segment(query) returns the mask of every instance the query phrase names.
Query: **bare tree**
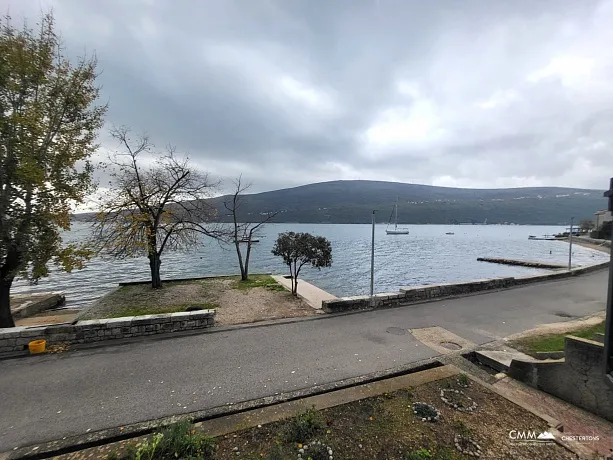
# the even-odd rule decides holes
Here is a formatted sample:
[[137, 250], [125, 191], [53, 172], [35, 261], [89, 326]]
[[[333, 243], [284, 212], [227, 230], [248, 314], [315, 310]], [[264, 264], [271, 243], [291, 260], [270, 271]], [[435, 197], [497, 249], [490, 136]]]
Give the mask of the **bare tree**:
[[[255, 232], [265, 224], [271, 221], [279, 212], [268, 212], [260, 217], [257, 222], [249, 222], [247, 217], [240, 214], [240, 209], [244, 192], [251, 187], [252, 183], [243, 184], [241, 175], [234, 182], [235, 187], [234, 192], [228, 199], [224, 201], [224, 207], [231, 213], [233, 226], [230, 232], [230, 241], [235, 247], [238, 259], [241, 276], [241, 280], [246, 281], [248, 278], [250, 256]], [[241, 244], [246, 244], [244, 256], [241, 248]]]
[[[153, 153], [154, 146], [146, 135], [140, 136], [133, 140], [129, 127], [112, 128], [111, 135], [119, 141], [122, 152], [110, 155], [108, 163], [102, 165], [110, 170], [111, 188], [102, 201], [101, 211], [97, 214], [94, 226], [94, 246], [100, 252], [119, 258], [146, 255], [149, 260], [152, 288], [161, 288], [160, 268], [162, 252], [168, 249], [174, 250], [191, 248], [202, 244], [202, 235], [218, 238], [223, 236], [222, 228], [209, 223], [215, 216], [215, 210], [205, 200], [211, 197], [218, 184], [210, 179], [208, 174], [199, 172], [190, 165], [188, 158], [178, 158], [174, 148], [168, 147], [165, 153]], [[146, 161], [152, 159], [148, 167]]]

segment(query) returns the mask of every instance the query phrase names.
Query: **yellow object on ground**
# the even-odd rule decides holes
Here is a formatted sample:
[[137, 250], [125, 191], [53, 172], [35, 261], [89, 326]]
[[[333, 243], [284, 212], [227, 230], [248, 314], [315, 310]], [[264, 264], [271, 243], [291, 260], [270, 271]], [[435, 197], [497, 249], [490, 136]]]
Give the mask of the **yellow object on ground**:
[[41, 353], [45, 352], [46, 342], [46, 340], [36, 340], [29, 342], [28, 346], [30, 353], [33, 354]]

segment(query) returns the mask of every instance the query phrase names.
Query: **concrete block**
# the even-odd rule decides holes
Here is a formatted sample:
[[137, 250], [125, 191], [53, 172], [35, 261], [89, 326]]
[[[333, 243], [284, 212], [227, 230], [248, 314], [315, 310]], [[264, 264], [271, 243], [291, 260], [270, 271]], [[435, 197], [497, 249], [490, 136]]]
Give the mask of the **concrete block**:
[[170, 313], [166, 313], [164, 314], [160, 314], [152, 315], [155, 319], [155, 323], [159, 323], [170, 322], [171, 320], [171, 315]]
[[93, 328], [93, 326], [97, 326], [100, 324], [100, 320], [85, 320], [81, 321], [78, 321], [76, 325], [78, 327], [82, 327]]
[[173, 322], [176, 321], [186, 320], [189, 319], [192, 313], [193, 312], [181, 312], [177, 313], [173, 313], [171, 314], [171, 318]]
[[112, 318], [108, 319], [106, 325], [111, 328], [115, 328], [119, 327], [130, 326], [132, 321], [133, 317], [120, 317], [116, 318]]
[[152, 324], [154, 320], [154, 315], [143, 315], [139, 316], [134, 316], [131, 322], [131, 325], [138, 325], [136, 326]]

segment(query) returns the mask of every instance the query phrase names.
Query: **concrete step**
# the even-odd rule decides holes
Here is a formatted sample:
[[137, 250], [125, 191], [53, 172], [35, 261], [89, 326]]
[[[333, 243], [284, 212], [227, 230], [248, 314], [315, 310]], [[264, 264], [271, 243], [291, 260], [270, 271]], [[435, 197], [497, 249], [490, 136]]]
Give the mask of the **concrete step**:
[[532, 357], [519, 351], [511, 349], [505, 350], [479, 350], [475, 352], [477, 358], [481, 363], [501, 372], [508, 372], [513, 359], [525, 361], [537, 361]]

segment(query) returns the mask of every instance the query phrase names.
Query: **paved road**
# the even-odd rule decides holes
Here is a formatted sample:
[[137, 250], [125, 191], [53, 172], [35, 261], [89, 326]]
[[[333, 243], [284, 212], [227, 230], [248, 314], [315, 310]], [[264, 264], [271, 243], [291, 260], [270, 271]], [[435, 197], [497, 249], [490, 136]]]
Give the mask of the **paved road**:
[[521, 288], [407, 307], [286, 324], [229, 331], [163, 340], [153, 340], [30, 358], [0, 361], [0, 452], [16, 447], [102, 429], [271, 395], [375, 372], [436, 356], [436, 352], [422, 344], [409, 334], [400, 336], [385, 332], [391, 326], [409, 328], [441, 326], [466, 339], [481, 344], [545, 323], [562, 321], [571, 316], [583, 316], [603, 310], [606, 297], [607, 271], [602, 271], [580, 277]]

